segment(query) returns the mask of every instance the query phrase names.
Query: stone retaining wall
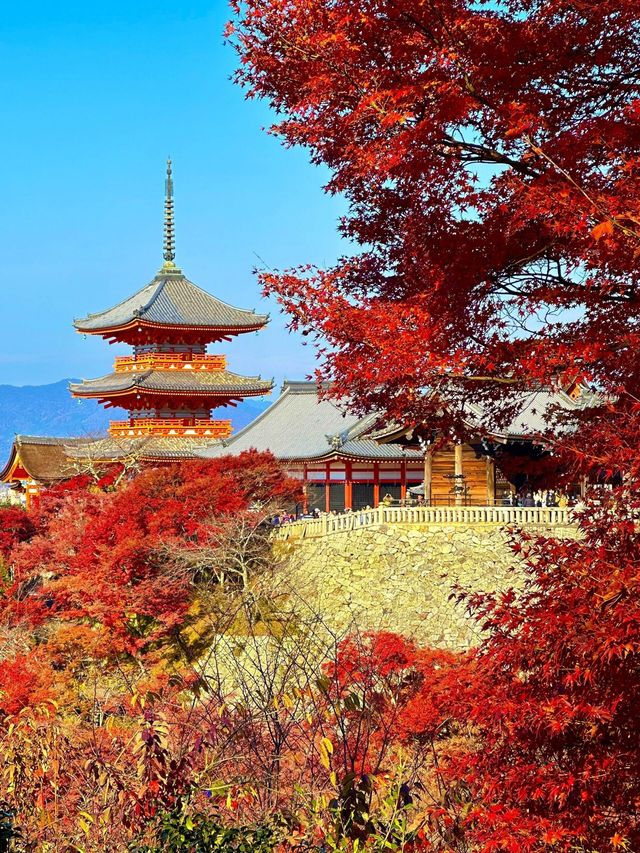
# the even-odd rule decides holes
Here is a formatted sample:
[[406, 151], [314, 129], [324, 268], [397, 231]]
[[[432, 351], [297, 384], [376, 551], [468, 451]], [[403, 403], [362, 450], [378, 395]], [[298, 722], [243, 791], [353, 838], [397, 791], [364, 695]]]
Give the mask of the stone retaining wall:
[[[290, 554], [287, 570], [296, 593], [311, 607], [321, 614], [332, 629], [344, 632], [354, 621], [361, 630], [391, 630], [414, 638], [422, 644], [451, 649], [464, 649], [479, 642], [479, 631], [461, 607], [449, 599], [456, 584], [474, 592], [521, 587], [522, 579], [505, 530], [497, 525], [435, 525], [413, 526], [394, 524], [372, 526], [322, 537], [275, 544], [277, 549], [287, 549]], [[557, 528], [539, 531], [557, 536], [576, 536], [575, 528]]]

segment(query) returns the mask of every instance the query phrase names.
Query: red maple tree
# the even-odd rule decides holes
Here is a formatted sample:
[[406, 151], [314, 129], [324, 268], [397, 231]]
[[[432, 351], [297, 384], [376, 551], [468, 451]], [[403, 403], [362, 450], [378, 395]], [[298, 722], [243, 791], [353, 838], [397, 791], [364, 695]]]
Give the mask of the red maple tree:
[[[486, 634], [485, 642], [465, 656], [421, 648], [408, 639], [385, 633], [347, 637], [321, 668], [313, 655], [306, 659], [303, 636], [296, 620], [280, 622], [271, 602], [269, 620], [254, 625], [258, 655], [266, 638], [292, 640], [291, 649], [263, 671], [239, 661], [252, 702], [228, 696], [206, 665], [211, 638], [189, 639], [189, 631], [217, 584], [177, 570], [172, 554], [199, 548], [215, 530], [273, 495], [278, 503], [296, 493], [270, 458], [250, 453], [237, 460], [185, 464], [147, 471], [115, 492], [76, 491], [43, 495], [35, 531], [7, 555], [11, 572], [0, 585], [0, 745], [11, 784], [0, 789], [31, 841], [57, 844], [64, 833], [90, 849], [123, 849], [137, 833], [149, 838], [159, 818], [187, 808], [231, 826], [258, 818], [270, 826], [277, 813], [282, 851], [325, 839], [349, 849], [376, 850], [382, 838], [388, 849], [527, 853], [634, 850], [640, 845], [640, 735], [636, 703], [640, 682], [640, 548], [636, 527], [640, 494], [627, 484], [584, 509], [579, 537], [566, 539], [515, 537], [514, 547], [525, 559], [524, 585], [519, 590], [461, 597]], [[239, 637], [245, 647], [253, 635], [245, 622]]]
[[35, 532], [35, 525], [31, 517], [24, 508], [11, 506], [0, 508], [0, 557], [6, 557], [13, 547], [18, 543], [29, 539]]
[[465, 823], [466, 838], [481, 852], [512, 851], [637, 850], [640, 844], [640, 721], [636, 707], [640, 681], [640, 543], [636, 530], [640, 494], [620, 489], [583, 512], [580, 538], [517, 537], [513, 546], [525, 557], [525, 584], [520, 591], [461, 596], [488, 636], [470, 658], [467, 683], [447, 681], [452, 693], [440, 709], [473, 732], [466, 749], [449, 764], [446, 772], [468, 785], [469, 801]]
[[306, 268], [262, 275], [266, 290], [276, 294], [297, 329], [320, 338], [321, 376], [338, 381], [335, 389], [364, 410], [380, 410], [404, 421], [438, 420], [440, 401], [423, 390], [446, 391], [449, 418], [459, 422], [467, 399], [486, 404], [495, 414], [510, 407], [515, 390], [579, 379], [595, 382], [601, 390], [640, 399], [638, 304], [640, 232], [640, 60], [640, 20], [633, 0], [506, 0], [498, 4], [448, 0], [249, 0], [233, 3], [237, 16], [228, 29], [242, 60], [237, 77], [252, 96], [266, 98], [280, 114], [274, 129], [286, 145], [307, 147], [313, 161], [330, 167], [329, 192], [344, 194], [350, 208], [341, 223], [342, 233], [362, 247], [327, 270]]
[[[224, 620], [225, 588], [232, 603], [235, 577], [227, 573], [224, 590], [216, 562], [226, 563], [218, 542], [237, 534], [239, 518], [261, 530], [270, 512], [298, 498], [299, 484], [289, 479], [271, 455], [251, 452], [235, 457], [146, 468], [133, 479], [105, 492], [83, 477], [43, 492], [32, 515], [9, 509], [1, 512], [3, 568], [0, 578], [0, 802], [7, 805], [30, 845], [59, 844], [64, 836], [85, 837], [92, 850], [121, 849], [162, 810], [170, 811], [190, 790], [207, 735], [207, 703], [198, 712], [199, 729], [193, 719], [195, 697], [201, 695], [200, 674], [192, 667]], [[211, 701], [211, 716], [219, 723], [218, 705]]]
[[486, 853], [527, 853], [634, 850], [640, 849], [640, 718], [636, 709], [640, 683], [640, 541], [636, 529], [640, 492], [621, 488], [601, 497], [581, 513], [579, 536], [562, 538], [516, 534], [511, 545], [523, 559], [524, 581], [518, 588], [470, 595], [459, 589], [458, 596], [484, 633], [484, 641], [465, 656], [422, 649], [404, 638], [382, 633], [346, 640], [325, 672], [329, 677], [324, 687], [333, 704], [342, 699], [332, 736], [336, 744], [333, 768], [342, 768], [338, 778], [348, 781], [340, 802], [343, 824], [360, 832], [360, 838], [376, 832], [367, 822], [373, 793], [397, 758], [400, 744], [411, 749], [418, 762], [435, 757], [424, 780], [405, 778], [405, 798], [425, 817], [412, 849]]

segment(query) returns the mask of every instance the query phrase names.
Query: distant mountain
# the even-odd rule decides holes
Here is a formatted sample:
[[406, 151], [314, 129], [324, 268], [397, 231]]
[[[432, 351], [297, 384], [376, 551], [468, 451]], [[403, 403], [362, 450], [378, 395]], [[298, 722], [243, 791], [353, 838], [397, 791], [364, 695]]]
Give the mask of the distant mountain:
[[[106, 411], [95, 400], [78, 400], [71, 397], [68, 390], [69, 378], [49, 385], [27, 386], [0, 385], [0, 468], [6, 459], [15, 434], [58, 436], [96, 436], [106, 433], [110, 419], [119, 419], [119, 410]], [[249, 399], [237, 405], [236, 409], [217, 410], [213, 417], [231, 418], [236, 431], [244, 427], [268, 407], [270, 401], [262, 399]]]

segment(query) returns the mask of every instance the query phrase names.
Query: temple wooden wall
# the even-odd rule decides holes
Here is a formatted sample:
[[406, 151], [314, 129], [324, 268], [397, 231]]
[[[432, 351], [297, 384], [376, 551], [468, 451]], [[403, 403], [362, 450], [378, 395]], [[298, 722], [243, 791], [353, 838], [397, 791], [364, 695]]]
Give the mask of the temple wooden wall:
[[436, 453], [433, 458], [432, 467], [431, 504], [443, 504], [455, 503], [453, 491], [455, 481], [453, 480], [454, 471], [454, 455], [453, 450], [444, 450]]
[[464, 490], [463, 503], [475, 505], [485, 505], [489, 500], [487, 477], [487, 462], [484, 456], [478, 457], [472, 446], [464, 445], [462, 449], [462, 469], [463, 477], [457, 481], [455, 477], [455, 452], [453, 447], [442, 450], [435, 453], [432, 464], [432, 482], [431, 503], [435, 505], [446, 505], [455, 503], [455, 483], [461, 484]]
[[465, 445], [463, 448], [463, 461], [464, 483], [466, 494], [466, 498], [465, 502], [474, 505], [479, 505], [486, 504], [489, 498], [487, 484], [487, 461], [485, 456], [478, 457], [472, 447]]

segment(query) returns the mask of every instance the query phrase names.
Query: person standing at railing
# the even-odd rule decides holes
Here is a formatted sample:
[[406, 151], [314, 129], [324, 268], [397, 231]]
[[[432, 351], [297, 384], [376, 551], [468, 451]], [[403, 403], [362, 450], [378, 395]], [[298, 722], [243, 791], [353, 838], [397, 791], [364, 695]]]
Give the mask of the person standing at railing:
[[572, 521], [575, 519], [576, 514], [581, 514], [584, 510], [586, 505], [581, 496], [576, 501], [573, 507], [568, 508], [568, 519]]

